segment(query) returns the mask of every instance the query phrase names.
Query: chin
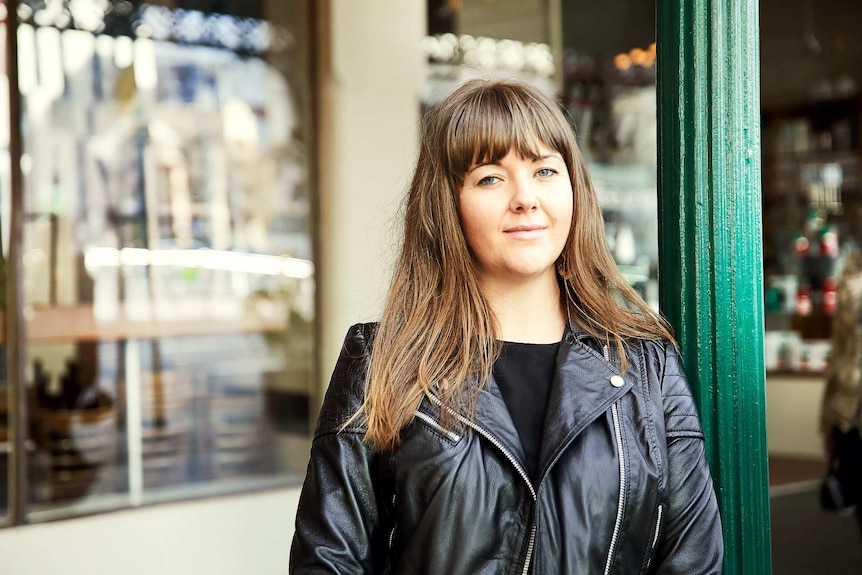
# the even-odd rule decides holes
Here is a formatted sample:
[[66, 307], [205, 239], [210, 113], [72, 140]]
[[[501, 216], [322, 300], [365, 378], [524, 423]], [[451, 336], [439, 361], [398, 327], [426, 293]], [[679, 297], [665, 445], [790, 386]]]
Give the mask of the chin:
[[511, 267], [507, 271], [510, 276], [514, 278], [521, 278], [525, 280], [535, 279], [539, 279], [547, 275], [556, 277], [556, 269], [554, 264], [546, 266], [536, 266], [534, 261], [530, 265], [516, 266]]

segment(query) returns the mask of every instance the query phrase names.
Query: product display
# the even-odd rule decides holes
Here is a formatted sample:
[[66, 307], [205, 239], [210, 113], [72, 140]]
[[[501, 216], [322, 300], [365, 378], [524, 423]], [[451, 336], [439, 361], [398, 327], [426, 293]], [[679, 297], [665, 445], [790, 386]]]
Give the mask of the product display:
[[[862, 244], [862, 173], [859, 140], [861, 116], [858, 98], [845, 97], [763, 111], [763, 213], [767, 370], [822, 373], [827, 369], [832, 322], [838, 304], [836, 284], [844, 259]], [[795, 333], [791, 339], [780, 334]]]
[[573, 121], [580, 148], [588, 164], [591, 177], [604, 215], [607, 242], [622, 274], [654, 310], [658, 308], [658, 247], [657, 126], [655, 68], [655, 43], [645, 49], [635, 48], [614, 58], [602, 58], [568, 49], [564, 56], [564, 92], [562, 100]]
[[[304, 80], [275, 68], [262, 54], [261, 21], [185, 11], [182, 16], [218, 24], [207, 36], [177, 44], [173, 26], [164, 38], [116, 36], [21, 23], [18, 33], [23, 117], [24, 217], [23, 243], [27, 370], [31, 409], [30, 514], [34, 521], [166, 500], [240, 491], [293, 481], [304, 472], [304, 462], [286, 456], [308, 442], [314, 311], [308, 155], [298, 98]], [[154, 22], [171, 12], [155, 7], [142, 15]], [[0, 410], [0, 446], [5, 445], [5, 405]], [[242, 52], [226, 49], [229, 39]]]

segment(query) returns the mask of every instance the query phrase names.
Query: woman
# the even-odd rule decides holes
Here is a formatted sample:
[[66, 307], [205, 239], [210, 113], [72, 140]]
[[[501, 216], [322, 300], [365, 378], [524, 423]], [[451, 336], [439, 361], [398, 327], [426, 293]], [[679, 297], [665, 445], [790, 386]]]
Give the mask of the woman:
[[349, 330], [317, 423], [306, 481], [300, 499], [291, 558], [291, 573], [522, 574], [633, 573], [719, 573], [722, 559], [721, 526], [696, 411], [668, 327], [621, 278], [606, 247], [601, 211], [570, 127], [557, 106], [533, 88], [514, 82], [471, 81], [459, 88], [428, 114], [417, 165], [406, 203], [403, 245], [380, 324], [356, 325]]

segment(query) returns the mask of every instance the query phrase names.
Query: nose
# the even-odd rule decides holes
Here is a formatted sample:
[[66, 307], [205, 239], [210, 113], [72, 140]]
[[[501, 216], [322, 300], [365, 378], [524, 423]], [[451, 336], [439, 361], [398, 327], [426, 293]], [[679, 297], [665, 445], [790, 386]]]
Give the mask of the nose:
[[539, 207], [539, 200], [532, 184], [528, 178], [515, 178], [512, 180], [513, 186], [513, 191], [510, 206], [511, 210], [517, 213], [534, 211]]

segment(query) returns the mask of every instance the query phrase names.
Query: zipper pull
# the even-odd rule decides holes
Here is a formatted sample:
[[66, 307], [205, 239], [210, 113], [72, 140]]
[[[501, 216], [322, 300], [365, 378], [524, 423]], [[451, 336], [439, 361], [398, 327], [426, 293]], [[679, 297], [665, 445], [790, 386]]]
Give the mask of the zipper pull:
[[603, 352], [604, 358], [607, 363], [610, 363], [610, 358], [609, 347], [608, 343], [603, 346]]

